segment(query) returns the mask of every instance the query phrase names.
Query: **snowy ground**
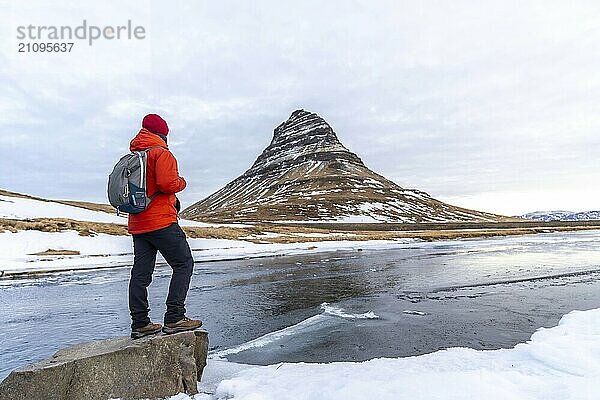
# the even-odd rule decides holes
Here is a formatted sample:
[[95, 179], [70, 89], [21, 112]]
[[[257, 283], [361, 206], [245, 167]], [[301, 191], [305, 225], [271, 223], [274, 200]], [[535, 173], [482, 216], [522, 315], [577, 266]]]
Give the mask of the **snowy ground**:
[[[124, 215], [119, 216], [101, 211], [95, 211], [50, 201], [44, 201], [10, 196], [0, 195], [0, 218], [13, 219], [56, 218], [66, 218], [81, 221], [85, 221], [103, 223], [127, 224], [127, 217]], [[241, 227], [248, 226], [241, 224], [213, 224], [187, 220], [180, 220], [180, 225], [184, 226], [199, 227], [213, 227], [220, 226]]]
[[[7, 231], [0, 233], [0, 276], [24, 272], [47, 271], [57, 271], [77, 269], [87, 269], [130, 266], [133, 258], [132, 238], [128, 236], [117, 236], [105, 234], [98, 234], [92, 237], [80, 235], [74, 231], [51, 233], [30, 230], [13, 233]], [[409, 239], [401, 241], [333, 241], [281, 244], [257, 244], [240, 240], [212, 239], [188, 239], [195, 261], [222, 260], [297, 254], [332, 250], [371, 249], [379, 249], [397, 247], [405, 243], [411, 243]], [[32, 255], [49, 249], [79, 251], [80, 255]], [[164, 259], [159, 257], [158, 263], [164, 263]]]
[[[267, 366], [254, 366], [231, 363], [220, 359], [210, 359], [199, 387], [201, 393], [192, 399], [281, 400], [325, 399], [330, 400], [376, 399], [445, 400], [483, 399], [538, 400], [598, 399], [600, 391], [600, 309], [585, 311], [574, 311], [564, 316], [556, 327], [540, 329], [532, 335], [531, 340], [509, 349], [480, 351], [464, 348], [453, 348], [415, 357], [390, 359], [384, 358], [357, 363], [341, 362], [322, 364], [300, 363], [285, 363]], [[189, 396], [179, 394], [170, 400], [190, 400]]]
[[[117, 236], [105, 234], [98, 234], [92, 237], [81, 236], [75, 231], [52, 233], [30, 230], [13, 233], [6, 231], [0, 233], [0, 276], [24, 272], [72, 270], [128, 266], [132, 264], [132, 239], [128, 236]], [[371, 241], [367, 242], [347, 241], [334, 241], [313, 243], [275, 244], [257, 244], [241, 240], [209, 239], [188, 239], [196, 261], [204, 261], [298, 254], [304, 252], [313, 252], [337, 249], [376, 248], [387, 248], [399, 245], [398, 241]], [[99, 211], [94, 211], [64, 204], [0, 195], [0, 218], [20, 219], [37, 218], [66, 218], [83, 221], [124, 224], [128, 223], [125, 218]], [[236, 224], [210, 224], [180, 219], [180, 225], [201, 227], [220, 226], [243, 227], [248, 225]], [[33, 255], [50, 249], [59, 250], [79, 251], [80, 255]], [[159, 262], [165, 261], [159, 257]], [[406, 240], [400, 243], [411, 242]]]
[[68, 218], [81, 221], [86, 221], [104, 223], [108, 223], [127, 224], [127, 219], [121, 216], [100, 211], [94, 211], [82, 208], [49, 201], [47, 202], [31, 199], [0, 195], [0, 218], [15, 219], [50, 218]]

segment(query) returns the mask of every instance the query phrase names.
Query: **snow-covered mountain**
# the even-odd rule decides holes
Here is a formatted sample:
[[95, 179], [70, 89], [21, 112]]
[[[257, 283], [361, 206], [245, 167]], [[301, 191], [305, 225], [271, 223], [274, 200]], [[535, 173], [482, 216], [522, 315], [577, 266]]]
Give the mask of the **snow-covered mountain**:
[[460, 208], [436, 200], [423, 191], [402, 188], [393, 182], [367, 168], [359, 157], [344, 147], [329, 124], [317, 114], [302, 110], [295, 110], [289, 118], [275, 129], [272, 141], [247, 171], [218, 191], [184, 210], [182, 214], [183, 218], [219, 221], [314, 221], [367, 222], [437, 222], [460, 221], [496, 221], [509, 219], [506, 217]]
[[558, 211], [541, 211], [531, 212], [523, 215], [519, 217], [521, 218], [539, 221], [577, 221], [596, 220], [600, 220], [600, 211], [588, 211], [582, 212], [562, 211]]

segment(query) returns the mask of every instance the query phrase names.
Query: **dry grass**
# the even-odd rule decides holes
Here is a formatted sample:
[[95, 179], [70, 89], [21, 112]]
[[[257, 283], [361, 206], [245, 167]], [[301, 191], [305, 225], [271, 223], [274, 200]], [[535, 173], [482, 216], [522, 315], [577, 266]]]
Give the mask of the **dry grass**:
[[78, 251], [74, 250], [64, 250], [48, 249], [42, 252], [32, 253], [28, 255], [35, 255], [39, 256], [48, 255], [78, 255], [82, 254]]
[[[111, 214], [116, 214], [115, 208], [108, 204], [97, 203], [80, 201], [60, 200], [51, 200], [57, 203], [73, 206], [90, 210], [95, 211], [100, 211], [105, 212]], [[125, 215], [127, 214], [122, 212], [120, 213]]]
[[[600, 223], [596, 225], [543, 226], [512, 227], [508, 228], [460, 229], [426, 229], [396, 230], [360, 230], [356, 227], [352, 230], [330, 229], [272, 224], [263, 224], [247, 227], [183, 227], [189, 238], [199, 238], [245, 240], [256, 243], [292, 243], [348, 240], [353, 241], [376, 240], [388, 240], [414, 238], [429, 241], [448, 239], [460, 239], [520, 235], [552, 232], [600, 229]], [[98, 233], [113, 235], [128, 235], [126, 225], [80, 221], [62, 218], [41, 218], [24, 220], [0, 219], [0, 231], [6, 231], [15, 232], [25, 230], [35, 230], [45, 232], [60, 232], [70, 230], [76, 231], [83, 236], [92, 236]], [[301, 235], [314, 234], [329, 234], [335, 234], [312, 237]], [[263, 235], [268, 232], [279, 234], [275, 237]]]
[[223, 239], [240, 240], [241, 237], [260, 234], [261, 232], [258, 228], [254, 227], [243, 228], [231, 227], [184, 227], [183, 229], [190, 238], [198, 238]]
[[30, 196], [14, 192], [11, 192], [6, 190], [0, 189], [0, 195], [11, 197], [23, 198], [39, 200], [43, 200], [41, 198], [33, 197], [35, 196]]
[[41, 218], [21, 220], [7, 219], [0, 218], [0, 230], [6, 230], [14, 233], [23, 230], [35, 230], [45, 232], [60, 232], [70, 230], [77, 231], [82, 236], [92, 236], [96, 233], [105, 233], [113, 235], [127, 235], [127, 226], [109, 223], [100, 223], [83, 221], [79, 221], [63, 218]]

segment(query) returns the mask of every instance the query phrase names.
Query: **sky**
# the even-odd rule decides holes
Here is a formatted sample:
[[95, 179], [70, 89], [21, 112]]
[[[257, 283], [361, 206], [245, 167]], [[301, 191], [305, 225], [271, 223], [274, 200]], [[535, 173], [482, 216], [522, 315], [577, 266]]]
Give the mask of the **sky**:
[[[229, 1], [0, 1], [0, 188], [46, 197], [106, 202], [106, 180], [115, 162], [125, 153], [145, 114], [157, 112], [170, 124], [169, 146], [178, 159], [180, 172], [188, 180], [188, 188], [179, 195], [185, 207], [205, 197], [246, 171], [271, 140], [274, 128], [300, 107], [318, 114], [328, 121], [344, 145], [361, 157], [367, 166], [405, 188], [418, 188], [441, 200], [465, 207], [511, 215], [538, 210], [600, 210], [600, 2], [594, 1]], [[98, 27], [126, 25], [128, 20], [145, 29], [144, 39], [75, 40], [71, 53], [18, 53], [19, 44], [39, 41], [17, 38], [18, 26], [81, 26], [83, 21]]]

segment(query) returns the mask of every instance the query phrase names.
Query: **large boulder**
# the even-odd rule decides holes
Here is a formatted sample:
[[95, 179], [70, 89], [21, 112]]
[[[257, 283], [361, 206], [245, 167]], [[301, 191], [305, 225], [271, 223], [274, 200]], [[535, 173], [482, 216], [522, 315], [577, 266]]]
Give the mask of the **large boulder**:
[[208, 334], [204, 329], [170, 335], [160, 335], [134, 340], [125, 337], [98, 341], [76, 345], [59, 351], [50, 358], [29, 366], [14, 370], [0, 385], [0, 400], [39, 399], [49, 400], [130, 399], [151, 399], [164, 398], [181, 392], [197, 394], [197, 383], [200, 379], [206, 362], [208, 347]]

